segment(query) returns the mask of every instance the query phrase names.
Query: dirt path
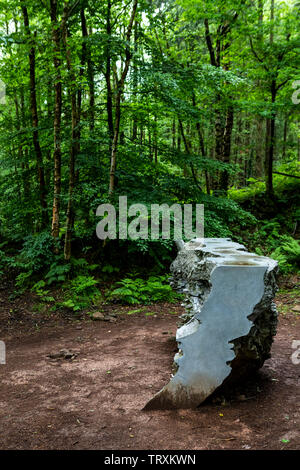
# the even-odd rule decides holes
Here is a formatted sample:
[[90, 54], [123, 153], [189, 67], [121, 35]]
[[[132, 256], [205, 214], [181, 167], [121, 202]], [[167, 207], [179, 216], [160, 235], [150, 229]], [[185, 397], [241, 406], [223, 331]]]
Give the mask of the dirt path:
[[[299, 385], [300, 365], [294, 365], [291, 360], [292, 340], [300, 340], [300, 327], [299, 316], [290, 315], [281, 316], [277, 337], [273, 346], [272, 357], [255, 377], [232, 392], [229, 398], [218, 397], [214, 402], [206, 403], [197, 410], [162, 411], [142, 412], [142, 408], [149, 398], [168, 381], [176, 344], [172, 338], [176, 330], [176, 316], [169, 313], [170, 309], [163, 308], [163, 313], [157, 313], [159, 306], [134, 315], [121, 315], [116, 323], [96, 322], [75, 323], [52, 327], [47, 326], [36, 332], [11, 336], [8, 331], [5, 336], [7, 351], [7, 365], [0, 365], [0, 449], [179, 449], [300, 449], [299, 418]], [[62, 349], [66, 349], [76, 353], [77, 357], [70, 359], [46, 357], [50, 353], [56, 353]], [[152, 311], [155, 315], [144, 315]]]

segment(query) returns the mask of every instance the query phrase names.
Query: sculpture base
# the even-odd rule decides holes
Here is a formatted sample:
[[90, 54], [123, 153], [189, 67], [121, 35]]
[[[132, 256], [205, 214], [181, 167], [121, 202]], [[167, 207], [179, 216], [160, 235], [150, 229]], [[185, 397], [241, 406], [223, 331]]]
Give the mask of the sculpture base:
[[177, 290], [186, 295], [185, 305], [186, 309], [185, 321], [176, 333], [179, 350], [174, 359], [177, 371], [169, 383], [146, 404], [145, 409], [195, 408], [224, 383], [237, 381], [261, 367], [266, 359], [270, 358], [270, 351], [277, 324], [277, 313], [273, 300], [276, 290], [275, 274], [277, 270], [277, 262], [271, 259], [247, 252], [244, 246], [232, 242], [228, 239], [205, 239], [203, 242], [196, 240], [183, 245], [171, 267], [172, 276], [171, 285]]

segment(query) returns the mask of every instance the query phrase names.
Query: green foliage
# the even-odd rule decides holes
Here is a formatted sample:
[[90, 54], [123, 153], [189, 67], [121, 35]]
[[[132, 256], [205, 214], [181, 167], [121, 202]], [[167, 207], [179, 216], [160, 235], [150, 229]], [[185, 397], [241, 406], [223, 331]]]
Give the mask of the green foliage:
[[150, 276], [148, 279], [136, 278], [135, 279], [127, 277], [116, 283], [117, 288], [110, 292], [109, 297], [110, 300], [115, 299], [127, 304], [148, 304], [152, 302], [171, 302], [177, 300], [181, 297], [173, 291], [167, 281], [168, 276]]
[[277, 220], [272, 220], [270, 221], [263, 221], [260, 226], [254, 233], [252, 239], [252, 243], [256, 249], [261, 249], [261, 253], [264, 249], [266, 253], [269, 253], [275, 249], [282, 240], [282, 237], [280, 233], [281, 226]]
[[106, 264], [106, 265], [102, 267], [101, 271], [104, 273], [112, 274], [112, 273], [116, 272], [116, 273], [120, 271], [121, 270], [117, 267], [113, 267], [112, 265], [108, 264]]
[[12, 259], [5, 254], [5, 252], [0, 249], [0, 277], [2, 276], [6, 267], [11, 263]]
[[77, 274], [81, 274], [83, 275], [98, 268], [100, 266], [97, 264], [90, 264], [86, 259], [82, 258], [71, 258], [70, 265], [71, 263], [71, 269], [72, 273]]
[[261, 194], [265, 192], [265, 182], [263, 181], [258, 180], [252, 177], [247, 179], [248, 186], [247, 186], [243, 188], [234, 188], [234, 187], [229, 190], [229, 196], [234, 200], [238, 202], [243, 202], [246, 200], [254, 198], [256, 195]]
[[267, 255], [278, 261], [281, 273], [287, 273], [299, 270], [300, 264], [300, 246], [299, 241], [288, 235], [282, 234], [282, 226], [276, 219], [269, 221], [264, 221], [257, 230], [253, 233], [251, 242], [257, 254], [261, 256]]
[[35, 273], [42, 271], [45, 267], [49, 266], [52, 261], [54, 257], [53, 253], [54, 243], [53, 239], [49, 233], [50, 232], [42, 232], [38, 234], [26, 237], [25, 242], [19, 256], [17, 263], [19, 263], [19, 266], [24, 268], [30, 270]]
[[234, 201], [226, 198], [218, 197], [210, 197], [206, 196], [202, 198], [205, 208], [205, 237], [228, 237], [235, 238], [237, 233], [241, 230], [241, 228], [253, 226], [258, 220], [249, 212], [245, 210]]
[[28, 270], [30, 271], [20, 273], [16, 278], [16, 282], [15, 283], [16, 287], [22, 291], [23, 290], [27, 287], [29, 287], [32, 283], [32, 278], [33, 272], [32, 270]]
[[19, 273], [16, 278], [16, 286], [20, 289], [31, 287], [42, 274], [44, 280], [47, 285], [62, 283], [71, 278], [80, 274], [85, 275], [99, 267], [98, 264], [90, 264], [85, 258], [71, 258], [70, 262], [66, 263], [61, 255], [54, 254], [54, 241], [50, 234], [46, 232], [41, 232], [40, 234], [27, 237], [23, 246], [18, 255], [14, 258], [7, 257], [4, 253], [0, 251], [0, 269], [1, 267], [1, 262], [6, 263], [7, 266], [17, 269]]
[[296, 270], [300, 271], [300, 241], [296, 240], [291, 237], [285, 237], [281, 245], [276, 248], [271, 254], [271, 257], [278, 261], [280, 269], [283, 273], [287, 273], [292, 272]]
[[[7, 254], [0, 244], [0, 275], [8, 268], [15, 274], [17, 289], [34, 288], [38, 296], [48, 297], [46, 287], [68, 286], [67, 305], [77, 309], [82, 297], [93, 298], [92, 285], [76, 292], [99, 266], [103, 280], [112, 282], [136, 262], [157, 274], [166, 273], [174, 256], [174, 243], [169, 240], [135, 240], [98, 242], [95, 233], [96, 209], [99, 204], [117, 201], [119, 195], [127, 195], [129, 204], [205, 204], [205, 237], [229, 237], [246, 244], [259, 253], [277, 256], [283, 270], [295, 269], [298, 261], [292, 257], [290, 246], [297, 253], [294, 243], [288, 236], [294, 234], [297, 239], [300, 219], [298, 179], [276, 174], [273, 179], [277, 206], [271, 214], [265, 200], [264, 159], [267, 154], [266, 119], [275, 117], [274, 170], [300, 177], [298, 108], [291, 100], [293, 81], [299, 78], [299, 6], [289, 2], [277, 2], [272, 20], [268, 4], [261, 15], [259, 5], [246, 9], [244, 0], [205, 0], [139, 1], [130, 39], [126, 35], [133, 2], [69, 2], [69, 13], [66, 17], [67, 44], [60, 48], [58, 73], [54, 65], [55, 37], [49, 2], [2, 0], [0, 23], [0, 78], [6, 84], [6, 104], [0, 103], [0, 237], [10, 245]], [[114, 291], [113, 297], [129, 303], [167, 298], [169, 291], [159, 279], [146, 281], [128, 277]], [[112, 119], [114, 128], [119, 121], [114, 194], [108, 194], [108, 182], [111, 166], [111, 142], [108, 111], [116, 112], [118, 99], [120, 103], [120, 119]], [[51, 235], [53, 188], [58, 180], [61, 184], [60, 193], [59, 236], [55, 243]], [[67, 219], [72, 221], [72, 259], [64, 261], [63, 246]], [[78, 97], [76, 116], [81, 119], [72, 130], [72, 99]], [[62, 153], [54, 173], [53, 143]], [[61, 133], [54, 128], [54, 113], [60, 109]], [[58, 2], [57, 24], [63, 20], [63, 2]], [[58, 80], [62, 85], [60, 105], [55, 101], [60, 93], [53, 91]], [[128, 72], [120, 88], [121, 68], [128, 66]], [[29, 26], [25, 29], [23, 15], [26, 2]], [[82, 17], [86, 19], [88, 35], [83, 38]], [[33, 111], [34, 91], [37, 99], [36, 117]], [[30, 68], [29, 51], [36, 56]], [[227, 195], [223, 175], [231, 188]], [[271, 96], [271, 89], [277, 90], [276, 101]], [[77, 288], [70, 283], [80, 278]], [[40, 156], [36, 148], [37, 140], [41, 148]], [[37, 128], [33, 124], [34, 116], [38, 122]], [[74, 180], [74, 189], [68, 186]]]
[[67, 284], [65, 287], [66, 294], [65, 295], [65, 299], [60, 305], [67, 308], [71, 309], [75, 312], [86, 308], [98, 302], [101, 298], [101, 294], [96, 286], [98, 282], [93, 276], [89, 276], [79, 275]]
[[65, 263], [59, 256], [54, 263], [52, 263], [48, 272], [45, 276], [48, 285], [55, 283], [63, 283], [69, 278], [79, 275], [87, 275], [90, 271], [94, 271], [98, 266], [97, 264], [89, 264], [87, 260], [83, 258], [71, 258], [70, 263]]
[[60, 264], [62, 260], [58, 260], [51, 264], [50, 268], [48, 272], [45, 276], [46, 281], [47, 279], [47, 284], [50, 285], [54, 283], [65, 282], [66, 278], [69, 273], [71, 268], [71, 264]]
[[53, 239], [49, 233], [45, 232], [42, 232], [36, 235], [31, 235], [26, 238], [22, 248], [17, 256], [9, 261], [9, 266], [16, 269], [20, 272], [16, 279], [16, 285], [18, 288], [29, 287], [37, 276], [38, 275], [51, 265], [55, 257], [53, 253], [53, 248], [54, 244]]
[[113, 278], [119, 274], [120, 268], [119, 268], [108, 263], [105, 263], [104, 266], [101, 267], [101, 279], [105, 281], [111, 280]]
[[[300, 162], [294, 161], [277, 166], [276, 171], [287, 174], [286, 175], [280, 174], [274, 174], [273, 181], [275, 192], [279, 199], [283, 198], [285, 193], [295, 193], [293, 197], [297, 197], [297, 191], [299, 195], [300, 184], [297, 178], [286, 176], [287, 175], [291, 175], [300, 177]], [[239, 203], [242, 203], [248, 200], [255, 200], [256, 197], [265, 193], [265, 182], [253, 177], [247, 178], [247, 186], [242, 188], [236, 188], [233, 186], [228, 192], [230, 198]]]
[[34, 285], [31, 290], [37, 294], [40, 297], [41, 301], [46, 303], [55, 302], [55, 298], [53, 296], [49, 295], [49, 290], [46, 290], [44, 289], [46, 285], [45, 281], [41, 280]]

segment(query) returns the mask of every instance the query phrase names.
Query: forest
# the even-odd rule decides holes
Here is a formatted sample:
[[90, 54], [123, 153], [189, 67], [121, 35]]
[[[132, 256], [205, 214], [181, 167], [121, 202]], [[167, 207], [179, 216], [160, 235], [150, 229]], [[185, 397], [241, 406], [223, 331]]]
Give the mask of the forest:
[[[242, 1], [238, 2], [147, 1], [135, 2], [111, 1], [104, 2], [10, 1], [1, 4], [1, 78], [5, 88], [5, 104], [1, 104], [1, 266], [9, 265], [20, 271], [16, 282], [29, 285], [52, 266], [51, 273], [63, 278], [72, 259], [93, 259], [114, 267], [114, 253], [118, 250], [125, 264], [129, 257], [141, 259], [152, 266], [168, 266], [173, 243], [133, 241], [119, 246], [112, 242], [102, 246], [95, 236], [96, 210], [99, 204], [118, 200], [118, 195], [126, 194], [131, 203], [202, 203], [205, 207], [205, 237], [230, 237], [266, 254], [276, 253], [286, 271], [299, 266], [299, 244], [296, 240], [299, 220], [299, 177], [300, 144], [297, 97], [297, 79], [299, 75], [299, 5], [287, 2]], [[12, 247], [13, 253], [20, 249], [14, 259], [7, 260], [6, 247]]]
[[249, 251], [278, 261], [280, 272], [279, 313], [290, 316], [292, 324], [299, 319], [300, 219], [300, 3], [295, 0], [0, 0], [0, 264], [3, 336], [19, 329], [39, 330], [49, 323], [75, 325], [107, 315], [112, 323], [122, 311], [135, 324], [141, 316], [155, 319], [161, 310], [178, 314], [182, 297], [171, 289], [168, 281], [170, 266], [176, 255], [174, 239], [131, 239], [99, 240], [96, 235], [97, 207], [103, 204], [118, 206], [120, 196], [127, 196], [129, 204], [181, 204], [204, 204], [205, 238], [227, 238], [245, 245]]

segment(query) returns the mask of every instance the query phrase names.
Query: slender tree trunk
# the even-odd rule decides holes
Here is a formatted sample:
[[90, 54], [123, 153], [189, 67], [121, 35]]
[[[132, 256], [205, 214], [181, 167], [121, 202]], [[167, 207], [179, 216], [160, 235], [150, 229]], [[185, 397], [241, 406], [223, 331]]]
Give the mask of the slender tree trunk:
[[111, 9], [112, 7], [111, 0], [108, 0], [107, 3], [106, 29], [107, 36], [106, 57], [106, 66], [105, 75], [107, 91], [107, 99], [106, 104], [107, 112], [108, 134], [109, 132], [110, 144], [109, 149], [112, 153], [113, 142], [114, 138], [114, 133], [113, 110], [113, 95], [111, 81], [111, 54], [110, 50], [111, 28]]
[[[31, 189], [30, 184], [30, 179], [29, 160], [28, 149], [27, 138], [25, 138], [25, 148], [23, 153], [24, 157], [24, 162], [22, 166], [22, 169], [24, 174], [23, 178], [24, 190], [24, 199], [28, 201], [29, 200], [30, 200]], [[23, 129], [27, 128], [26, 127], [26, 124], [25, 105], [24, 90], [22, 86], [21, 85], [20, 92], [20, 104], [21, 124]], [[31, 220], [31, 216], [32, 215], [28, 214], [28, 220], [30, 226]]]
[[[71, 87], [72, 132], [71, 133], [71, 144], [69, 164], [69, 180], [68, 201], [66, 217], [66, 228], [64, 250], [64, 254], [65, 260], [69, 261], [71, 257], [72, 236], [74, 231], [75, 214], [73, 197], [76, 181], [75, 165], [77, 156], [80, 150], [80, 126], [81, 114], [82, 94], [81, 87], [77, 92], [75, 81], [76, 83], [76, 78], [74, 68], [72, 62], [71, 52], [68, 43], [68, 39], [67, 28], [65, 28], [63, 34], [63, 40], [66, 54], [67, 64]], [[81, 21], [83, 42], [81, 60], [80, 79], [83, 75], [87, 56], [87, 48], [84, 40], [86, 36], [86, 28], [84, 11], [82, 8], [81, 13]], [[68, 9], [68, 4], [65, 2], [65, 9]]]
[[157, 120], [157, 116], [155, 112], [154, 121], [154, 161], [156, 166], [158, 162], [158, 135]]
[[[265, 169], [266, 191], [267, 195], [272, 199], [274, 195], [273, 186], [273, 162], [274, 156], [275, 134], [275, 119], [276, 117], [274, 109], [272, 109], [272, 116], [269, 118], [267, 118], [266, 127], [266, 148]], [[271, 81], [271, 100], [272, 106], [275, 102], [276, 98], [276, 79]], [[274, 17], [275, 1], [271, 0], [270, 15], [270, 20], [273, 21]], [[272, 23], [270, 33], [270, 44], [273, 44], [274, 40], [274, 28]]]
[[257, 117], [256, 128], [256, 155], [255, 160], [256, 158], [255, 167], [255, 176], [259, 178], [263, 176], [264, 172], [263, 165], [264, 158], [263, 153], [264, 148], [263, 147], [263, 140], [264, 128], [263, 123], [264, 125], [264, 119], [260, 116]]
[[149, 154], [149, 158], [152, 162], [153, 159], [152, 150], [152, 137], [151, 132], [152, 130], [151, 125], [150, 114], [148, 114], [148, 136]]
[[[273, 23], [274, 19], [275, 3], [275, 0], [271, 0], [270, 17], [270, 19]], [[271, 45], [274, 41], [274, 27], [272, 23], [270, 33], [270, 43]]]
[[[49, 134], [51, 133], [53, 128], [51, 124], [53, 121], [53, 87], [52, 78], [50, 74], [50, 70], [47, 72], [49, 73], [49, 77], [47, 85], [47, 106], [46, 117], [49, 128]], [[47, 148], [46, 152], [45, 165], [44, 164], [45, 170], [45, 176], [46, 188], [50, 188], [51, 175], [52, 167], [52, 150], [51, 148]]]
[[[27, 178], [25, 176], [24, 154], [23, 149], [23, 143], [21, 142], [19, 143], [18, 152], [18, 156], [21, 168], [22, 181], [23, 185], [23, 199], [25, 203], [29, 200], [29, 190]], [[17, 95], [14, 96], [14, 97], [16, 116], [16, 128], [18, 132], [19, 134], [21, 130], [21, 122], [19, 101]]]
[[285, 161], [286, 155], [287, 141], [288, 129], [289, 115], [288, 113], [285, 117], [284, 122], [283, 135], [283, 139], [282, 156], [282, 160]]
[[173, 151], [176, 147], [176, 121], [174, 116], [172, 124], [172, 145]]
[[[207, 158], [207, 153], [205, 147], [203, 135], [201, 129], [200, 124], [197, 120], [196, 124], [196, 128], [198, 136], [200, 152], [201, 152], [203, 158]], [[211, 190], [210, 185], [210, 180], [209, 175], [207, 170], [204, 171], [205, 176], [206, 190], [207, 194], [210, 194]], [[194, 92], [192, 98], [193, 106], [196, 107], [196, 102], [195, 95]], [[174, 122], [175, 124], [175, 119]]]
[[117, 157], [118, 143], [119, 134], [120, 126], [121, 111], [120, 108], [120, 99], [121, 97], [119, 93], [118, 94], [116, 98], [115, 109], [115, 129], [113, 137], [111, 156], [110, 180], [109, 183], [109, 194], [112, 195], [114, 191], [115, 187], [115, 174]]
[[[94, 73], [94, 65], [91, 56], [91, 51], [90, 46], [86, 45], [83, 48], [83, 53], [86, 57], [87, 67], [87, 76], [89, 91], [89, 123], [90, 131], [93, 132], [95, 125], [95, 96]], [[82, 35], [85, 41], [89, 37], [86, 20], [85, 14], [85, 10], [83, 7], [81, 10], [81, 15]]]
[[[221, 97], [218, 93], [216, 100], [215, 125], [215, 158], [226, 163], [229, 163], [231, 146], [231, 137], [233, 125], [233, 118], [234, 116], [232, 106], [227, 110], [226, 123], [224, 120], [222, 111], [220, 106], [221, 102]], [[215, 67], [221, 67], [222, 57], [221, 59], [222, 52], [229, 49], [231, 45], [231, 41], [226, 39], [228, 34], [231, 30], [232, 23], [238, 19], [238, 13], [235, 13], [231, 24], [227, 23], [226, 21], [218, 26], [214, 48], [212, 38], [210, 31], [208, 19], [204, 20], [206, 44], [209, 52], [211, 65]], [[227, 192], [228, 186], [228, 173], [225, 169], [221, 174], [218, 182], [214, 184], [214, 189], [220, 189], [223, 191]], [[229, 71], [229, 63], [224, 64], [224, 69]]]
[[50, 0], [52, 31], [52, 39], [54, 47], [54, 56], [53, 60], [55, 72], [56, 74], [54, 87], [55, 91], [54, 116], [54, 150], [53, 154], [54, 168], [54, 192], [53, 201], [52, 224], [52, 235], [55, 239], [59, 237], [60, 219], [59, 220], [60, 212], [61, 178], [61, 126], [62, 104], [61, 64], [61, 60], [60, 56], [61, 52], [61, 29], [57, 22], [57, 0]]
[[[223, 152], [222, 159], [224, 163], [230, 163], [231, 147], [231, 139], [233, 127], [234, 119], [234, 113], [231, 107], [227, 112], [225, 130], [224, 129]], [[226, 193], [227, 193], [228, 189], [229, 179], [229, 175], [227, 170], [225, 170], [221, 173], [220, 180], [220, 189]]]
[[179, 121], [178, 119], [177, 134], [177, 151], [180, 152], [181, 152], [181, 137], [180, 128]]
[[[133, 61], [133, 94], [135, 102], [136, 100], [136, 92], [138, 85], [138, 70], [135, 58]], [[138, 38], [139, 24], [136, 20], [134, 23], [134, 52], [136, 53], [138, 49]], [[137, 127], [138, 121], [137, 116], [138, 115], [134, 114], [133, 119], [132, 136], [132, 140], [135, 141], [137, 137]]]
[[[273, 108], [271, 117], [267, 119], [266, 128], [266, 148], [265, 169], [266, 191], [267, 195], [272, 199], [274, 195], [273, 182], [273, 169], [274, 157], [275, 139], [275, 135], [276, 127], [275, 126], [276, 114]], [[276, 82], [277, 81], [273, 80], [271, 86], [271, 99], [272, 105], [276, 102]]]
[[118, 141], [120, 129], [121, 111], [121, 98], [123, 93], [125, 82], [128, 72], [130, 64], [131, 58], [130, 46], [130, 42], [132, 31], [133, 24], [137, 8], [138, 0], [134, 0], [133, 6], [129, 23], [127, 30], [126, 37], [127, 46], [126, 49], [126, 54], [124, 67], [122, 69], [121, 78], [117, 82], [117, 88], [115, 108], [115, 118], [114, 133], [112, 145], [111, 158], [110, 172], [109, 185], [109, 195], [112, 196], [115, 188], [115, 174], [117, 158], [118, 145]]
[[42, 228], [45, 228], [48, 222], [47, 203], [46, 197], [47, 195], [44, 173], [43, 162], [43, 158], [39, 138], [39, 121], [37, 107], [36, 82], [35, 63], [35, 49], [34, 40], [31, 35], [29, 23], [28, 11], [22, 0], [21, 2], [25, 29], [27, 37], [31, 45], [29, 55], [30, 90], [30, 103], [32, 122], [33, 132], [32, 130], [33, 141], [36, 157], [38, 175], [40, 200], [42, 215], [41, 220]]
[[[182, 122], [179, 118], [179, 125], [184, 144], [186, 153], [189, 155], [191, 154], [192, 148], [191, 143], [187, 137], [186, 137], [183, 126]], [[197, 178], [197, 175], [193, 165], [191, 161], [190, 166], [191, 171], [196, 187], [201, 191], [199, 192], [203, 192], [202, 188], [201, 187]], [[187, 170], [188, 169], [184, 168], [184, 173], [186, 177], [187, 175]]]

